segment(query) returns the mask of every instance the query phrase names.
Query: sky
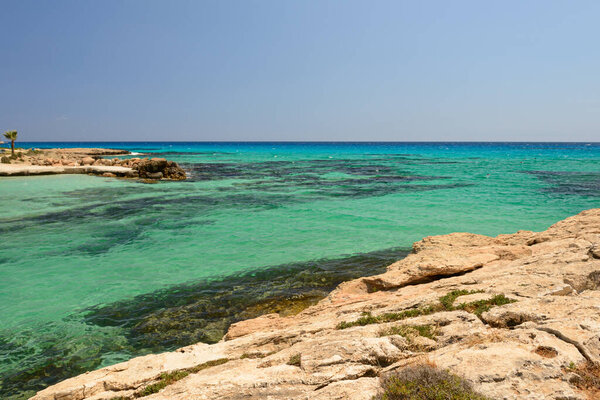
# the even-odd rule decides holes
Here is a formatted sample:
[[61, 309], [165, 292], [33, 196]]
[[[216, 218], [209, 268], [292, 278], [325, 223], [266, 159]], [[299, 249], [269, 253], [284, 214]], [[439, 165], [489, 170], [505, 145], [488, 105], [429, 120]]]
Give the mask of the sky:
[[600, 1], [467, 1], [461, 0], [383, 1], [179, 0], [72, 0], [0, 0], [0, 131], [17, 129], [21, 141], [534, 141], [600, 141]]

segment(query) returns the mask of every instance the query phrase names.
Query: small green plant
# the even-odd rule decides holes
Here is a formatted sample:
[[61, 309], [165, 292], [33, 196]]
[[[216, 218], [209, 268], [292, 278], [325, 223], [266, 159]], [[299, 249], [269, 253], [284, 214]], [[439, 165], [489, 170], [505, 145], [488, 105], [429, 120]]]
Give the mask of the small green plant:
[[428, 324], [423, 325], [405, 325], [393, 326], [386, 330], [382, 330], [379, 334], [382, 336], [399, 335], [409, 339], [415, 336], [422, 336], [434, 340], [437, 335], [437, 331], [435, 326]]
[[261, 359], [271, 355], [275, 353], [276, 352], [271, 352], [267, 353], [243, 353], [240, 357], [240, 359]]
[[470, 384], [461, 378], [447, 371], [439, 369], [432, 365], [426, 364], [420, 364], [406, 367], [398, 372], [382, 379], [382, 393], [374, 398], [374, 400], [489, 400], [488, 398], [474, 391]]
[[291, 356], [287, 363], [289, 365], [301, 367], [301, 354], [298, 353]]
[[438, 333], [435, 326], [427, 324], [428, 325], [404, 325], [394, 326], [379, 332], [379, 336], [399, 335], [405, 338], [408, 344], [408, 349], [412, 351], [429, 351], [433, 349], [433, 346], [415, 340], [419, 337], [425, 337], [434, 341]]
[[153, 384], [147, 386], [140, 392], [138, 397], [144, 397], [158, 392], [163, 389], [167, 386], [172, 384], [182, 379], [190, 374], [190, 372], [185, 370], [179, 370], [169, 373], [164, 373], [159, 376], [159, 381]]
[[190, 368], [183, 369], [161, 374], [156, 382], [147, 386], [135, 395], [135, 397], [144, 397], [158, 392], [168, 386], [184, 378], [190, 374], [196, 373], [208, 368], [223, 364], [229, 361], [227, 358], [220, 359], [209, 361]]
[[363, 313], [363, 315], [356, 320], [351, 322], [343, 321], [337, 325], [337, 329], [344, 329], [356, 326], [362, 326], [381, 323], [392, 322], [424, 315], [428, 315], [440, 310], [439, 307], [431, 306], [425, 306], [425, 307], [410, 309], [395, 313], [385, 313], [378, 316], [374, 316], [370, 313]]
[[460, 296], [473, 294], [480, 293], [484, 292], [481, 290], [474, 290], [470, 291], [466, 290], [455, 290], [439, 298], [441, 305], [447, 310], [454, 310], [453, 305], [455, 300]]
[[222, 359], [218, 359], [206, 362], [187, 369], [190, 373], [197, 373], [201, 371], [202, 370], [227, 363], [230, 360], [226, 358], [220, 358]]
[[463, 303], [453, 308], [463, 310], [474, 314], [480, 317], [482, 313], [489, 311], [492, 307], [513, 303], [517, 300], [507, 298], [504, 294], [494, 295], [491, 299], [481, 300], [469, 303]]

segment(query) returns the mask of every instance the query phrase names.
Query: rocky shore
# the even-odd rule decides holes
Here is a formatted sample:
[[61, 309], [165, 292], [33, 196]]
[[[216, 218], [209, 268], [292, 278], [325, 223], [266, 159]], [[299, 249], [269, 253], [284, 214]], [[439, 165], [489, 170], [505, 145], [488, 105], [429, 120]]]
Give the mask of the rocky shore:
[[105, 177], [114, 177], [137, 178], [153, 180], [165, 179], [170, 180], [186, 180], [186, 173], [177, 163], [161, 158], [118, 158], [109, 156], [124, 156], [129, 155], [130, 151], [115, 149], [76, 148], [66, 148], [64, 149], [40, 149], [16, 150], [14, 157], [7, 151], [0, 154], [0, 176], [16, 176], [62, 174], [90, 174], [101, 175]]
[[417, 365], [451, 372], [465, 381], [485, 399], [600, 399], [600, 245], [600, 209], [592, 209], [559, 222], [543, 232], [522, 231], [493, 237], [464, 233], [427, 237], [414, 244], [412, 254], [388, 267], [386, 273], [344, 282], [326, 298], [293, 316], [267, 315], [233, 324], [222, 341], [212, 345], [199, 343], [168, 353], [144, 356], [69, 379], [39, 392], [33, 400], [194, 399], [370, 399], [380, 394], [387, 378]]

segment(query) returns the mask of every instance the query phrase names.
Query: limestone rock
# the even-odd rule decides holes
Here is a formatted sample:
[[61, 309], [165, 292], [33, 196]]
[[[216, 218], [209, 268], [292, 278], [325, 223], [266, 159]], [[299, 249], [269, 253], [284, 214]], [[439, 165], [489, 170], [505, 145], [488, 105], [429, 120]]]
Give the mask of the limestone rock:
[[91, 165], [93, 164], [95, 160], [91, 157], [85, 157], [81, 160], [81, 164], [84, 165]]

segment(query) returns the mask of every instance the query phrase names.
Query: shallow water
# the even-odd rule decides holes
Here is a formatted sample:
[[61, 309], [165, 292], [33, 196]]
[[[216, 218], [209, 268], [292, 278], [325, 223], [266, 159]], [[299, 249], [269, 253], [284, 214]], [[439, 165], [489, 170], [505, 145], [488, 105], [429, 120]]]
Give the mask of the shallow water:
[[403, 256], [413, 241], [427, 235], [464, 231], [493, 235], [524, 229], [541, 230], [561, 219], [585, 209], [600, 206], [600, 144], [497, 144], [409, 143], [387, 144], [235, 143], [99, 143], [31, 144], [23, 146], [48, 147], [117, 147], [144, 153], [159, 153], [182, 164], [192, 176], [188, 181], [151, 184], [82, 175], [0, 178], [0, 398], [20, 398], [65, 377], [150, 352], [167, 350], [198, 341], [215, 342], [231, 322], [273, 310], [280, 311], [313, 303], [342, 280], [382, 271], [386, 265]]

